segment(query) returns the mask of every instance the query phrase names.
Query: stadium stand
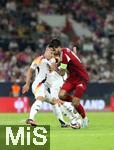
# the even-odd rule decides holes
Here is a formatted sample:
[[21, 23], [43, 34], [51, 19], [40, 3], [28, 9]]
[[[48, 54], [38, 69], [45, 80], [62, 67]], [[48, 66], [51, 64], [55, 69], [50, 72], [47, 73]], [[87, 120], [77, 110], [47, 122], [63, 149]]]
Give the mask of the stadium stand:
[[[80, 0], [74, 1], [76, 0], [47, 0], [43, 1], [39, 0], [1, 0], [0, 3], [0, 82], [11, 81], [23, 82], [25, 76], [26, 70], [29, 65], [34, 57], [41, 54], [52, 37], [59, 37], [61, 40], [64, 46], [71, 48], [75, 45], [78, 47], [78, 52], [80, 56], [82, 61], [90, 74], [91, 82], [114, 82], [114, 6], [113, 1], [109, 0], [85, 0], [87, 1]], [[61, 28], [59, 27], [54, 27], [50, 26], [47, 22], [41, 20], [41, 16], [47, 16], [52, 16], [54, 15], [59, 16], [65, 16], [65, 26]], [[75, 23], [87, 31], [84, 35], [78, 33], [73, 25]], [[89, 30], [90, 36], [86, 36]]]

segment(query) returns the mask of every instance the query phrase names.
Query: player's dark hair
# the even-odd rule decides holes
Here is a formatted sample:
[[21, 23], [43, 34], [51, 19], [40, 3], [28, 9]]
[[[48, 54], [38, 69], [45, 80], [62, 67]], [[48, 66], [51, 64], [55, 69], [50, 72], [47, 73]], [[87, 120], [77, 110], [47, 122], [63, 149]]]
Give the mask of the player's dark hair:
[[49, 44], [48, 46], [54, 48], [56, 48], [61, 47], [61, 43], [60, 40], [59, 40], [55, 38], [56, 39], [52, 39]]

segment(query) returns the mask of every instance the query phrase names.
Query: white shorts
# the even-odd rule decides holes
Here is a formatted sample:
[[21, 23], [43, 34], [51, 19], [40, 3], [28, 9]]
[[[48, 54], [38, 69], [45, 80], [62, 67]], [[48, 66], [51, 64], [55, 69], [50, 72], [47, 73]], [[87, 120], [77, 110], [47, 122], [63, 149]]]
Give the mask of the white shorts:
[[42, 84], [41, 80], [40, 80], [36, 82], [34, 81], [32, 85], [32, 91], [35, 97], [36, 100], [37, 98], [37, 97], [41, 96], [45, 98], [50, 100], [51, 98], [51, 94], [49, 93], [45, 84], [45, 82], [43, 83]]
[[50, 88], [51, 98], [54, 99], [52, 98], [59, 99], [59, 97], [58, 97], [60, 89], [62, 85], [60, 81], [60, 83], [58, 82], [54, 83], [53, 84]]
[[56, 88], [52, 87], [50, 89], [51, 99], [56, 98], [54, 99], [59, 99], [58, 95], [60, 90], [60, 88]]
[[46, 93], [46, 91], [45, 84], [40, 82], [36, 82], [38, 83], [34, 82], [32, 85], [32, 91], [36, 99], [39, 95], [40, 96], [45, 97]]
[[50, 89], [51, 93], [51, 97], [58, 99], [59, 99], [58, 95], [61, 87], [62, 87], [63, 83], [63, 80], [61, 76], [57, 79], [58, 80], [53, 81]]

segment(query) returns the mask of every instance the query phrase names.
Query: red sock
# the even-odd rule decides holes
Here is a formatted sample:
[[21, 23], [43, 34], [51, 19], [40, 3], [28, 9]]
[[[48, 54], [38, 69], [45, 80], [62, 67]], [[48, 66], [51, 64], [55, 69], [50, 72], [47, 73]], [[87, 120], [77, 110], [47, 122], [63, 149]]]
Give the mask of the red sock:
[[86, 114], [84, 109], [82, 105], [80, 103], [77, 107], [76, 105], [75, 108], [77, 111], [82, 117], [83, 118], [85, 118]]

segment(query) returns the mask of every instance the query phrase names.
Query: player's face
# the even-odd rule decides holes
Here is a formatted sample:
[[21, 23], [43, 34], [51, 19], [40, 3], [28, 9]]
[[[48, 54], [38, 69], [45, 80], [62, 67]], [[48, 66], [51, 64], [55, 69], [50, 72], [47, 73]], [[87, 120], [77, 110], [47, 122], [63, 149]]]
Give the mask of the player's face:
[[45, 51], [45, 55], [44, 53], [45, 58], [49, 60], [53, 57], [52, 53], [48, 47], [47, 47]]
[[57, 47], [59, 48], [50, 48], [51, 51], [54, 56], [60, 56], [61, 51], [61, 47]]
[[59, 55], [61, 54], [61, 47], [57, 47], [59, 48], [55, 48], [56, 54]]

